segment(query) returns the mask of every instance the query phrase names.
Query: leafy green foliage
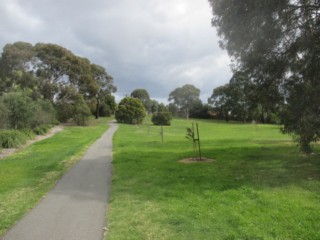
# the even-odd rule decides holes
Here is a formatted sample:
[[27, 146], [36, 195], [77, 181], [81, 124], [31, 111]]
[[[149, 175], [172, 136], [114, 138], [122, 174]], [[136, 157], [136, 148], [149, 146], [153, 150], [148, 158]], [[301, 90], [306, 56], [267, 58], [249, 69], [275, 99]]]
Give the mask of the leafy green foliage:
[[136, 98], [140, 100], [143, 104], [145, 108], [148, 112], [151, 112], [152, 100], [151, 102], [150, 96], [147, 90], [145, 89], [135, 89], [131, 94], [130, 96], [134, 98]]
[[199, 97], [200, 95], [200, 90], [193, 86], [194, 85], [187, 84], [183, 86], [178, 88], [177, 88], [169, 94], [169, 96], [168, 100], [171, 101], [174, 106], [180, 111], [184, 112], [184, 114], [185, 118], [189, 118], [189, 113], [192, 106], [200, 101]]
[[52, 103], [50, 101], [39, 99], [34, 101], [30, 96], [30, 91], [24, 91], [17, 89], [17, 90], [4, 94], [0, 99], [0, 109], [2, 106], [3, 111], [0, 115], [1, 121], [3, 122], [2, 126], [3, 128], [7, 126], [14, 129], [34, 128], [42, 124], [52, 124], [56, 122], [56, 118], [55, 117], [56, 113]]
[[35, 115], [35, 108], [36, 108], [35, 104], [32, 100], [27, 94], [27, 93], [21, 91], [19, 92], [12, 92], [8, 93], [3, 96], [3, 101], [7, 108], [9, 112], [8, 116], [9, 120], [10, 126], [15, 129], [19, 129], [24, 128], [31, 127], [34, 120], [36, 116]]
[[172, 113], [170, 112], [157, 112], [152, 115], [152, 119], [151, 120], [154, 125], [170, 126], [171, 124], [172, 117]]
[[[11, 44], [7, 44], [4, 48], [0, 60], [0, 94], [13, 92], [18, 88], [24, 91], [30, 92], [29, 96], [34, 101], [47, 101], [53, 104], [58, 97], [61, 101], [61, 95], [66, 96], [71, 92], [73, 96], [74, 93], [82, 95], [87, 105], [94, 101], [96, 102], [95, 107], [95, 112], [98, 118], [100, 109], [106, 113], [110, 110], [113, 111], [115, 106], [110, 97], [106, 99], [105, 95], [110, 95], [117, 90], [113, 83], [113, 79], [102, 66], [91, 63], [88, 59], [77, 56], [67, 49], [55, 44], [49, 44], [39, 43], [33, 46], [32, 44], [23, 42], [18, 42]], [[35, 111], [39, 118], [39, 125], [45, 120], [40, 118], [52, 118], [45, 109], [44, 113], [37, 105]], [[83, 124], [85, 120], [81, 117], [85, 114], [84, 112], [71, 117], [79, 124]], [[61, 111], [59, 119], [68, 119], [70, 116], [62, 116]], [[23, 109], [17, 109], [18, 112]], [[61, 105], [57, 107], [61, 109]], [[85, 113], [87, 108], [85, 107]], [[42, 111], [41, 115], [39, 111]]]
[[[284, 125], [283, 132], [293, 135], [304, 152], [311, 153], [310, 143], [318, 141], [320, 137], [318, 120], [320, 115], [318, 107], [320, 83], [318, 79], [320, 72], [319, 64], [320, 60], [320, 46], [319, 42], [320, 30], [319, 26], [320, 6], [318, 1], [314, 0], [255, 1], [251, 0], [238, 1], [232, 0], [209, 0], [213, 11], [213, 17], [212, 24], [218, 29], [218, 33], [221, 38], [220, 44], [235, 60], [235, 70], [240, 70], [247, 73], [248, 77], [258, 85], [257, 95], [264, 103], [271, 102], [271, 107], [277, 105], [280, 96], [284, 110], [281, 120]], [[262, 108], [264, 114], [266, 109]]]
[[8, 124], [9, 126], [9, 111], [4, 103], [2, 98], [0, 98], [0, 129], [3, 128], [5, 128]]
[[57, 104], [57, 112], [59, 121], [64, 122], [72, 121], [73, 122], [78, 125], [79, 125], [83, 126], [87, 124], [89, 117], [91, 114], [91, 112], [88, 106], [84, 100], [82, 95], [79, 94], [75, 92], [67, 92], [66, 95], [60, 95], [60, 99], [58, 99]]
[[143, 120], [146, 115], [145, 109], [142, 103], [139, 99], [135, 98], [127, 97], [120, 101], [118, 108], [115, 113], [115, 117], [116, 119], [119, 123], [134, 124], [141, 124]]

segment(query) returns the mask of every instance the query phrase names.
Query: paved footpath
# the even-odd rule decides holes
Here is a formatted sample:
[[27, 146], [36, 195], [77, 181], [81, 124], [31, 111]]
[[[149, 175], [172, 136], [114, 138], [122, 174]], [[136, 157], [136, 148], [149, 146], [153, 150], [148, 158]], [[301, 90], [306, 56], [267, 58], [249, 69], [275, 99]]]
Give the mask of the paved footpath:
[[106, 221], [107, 200], [111, 182], [112, 169], [111, 165], [112, 157], [112, 137], [117, 128], [116, 123], [110, 123], [111, 127], [92, 145], [83, 157], [58, 183], [53, 190], [49, 192], [41, 202], [24, 217], [4, 236], [3, 240], [102, 240]]

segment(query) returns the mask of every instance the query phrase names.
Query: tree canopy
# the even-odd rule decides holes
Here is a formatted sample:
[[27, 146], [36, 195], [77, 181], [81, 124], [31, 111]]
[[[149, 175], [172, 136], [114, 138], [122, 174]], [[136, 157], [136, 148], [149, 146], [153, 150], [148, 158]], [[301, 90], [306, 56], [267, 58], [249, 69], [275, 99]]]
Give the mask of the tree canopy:
[[150, 96], [147, 90], [145, 89], [136, 89], [131, 93], [131, 97], [139, 99], [141, 101], [148, 112], [151, 112], [152, 110], [151, 108], [153, 104], [152, 103], [152, 99], [151, 101]]
[[[97, 105], [90, 110], [96, 113], [97, 117], [101, 105], [109, 102], [101, 103], [102, 100], [109, 101], [111, 100], [105, 96], [110, 95], [116, 91], [112, 76], [107, 73], [104, 67], [91, 63], [88, 59], [77, 56], [67, 49], [55, 44], [39, 43], [34, 45], [24, 42], [18, 42], [11, 44], [7, 44], [3, 49], [0, 59], [0, 95], [14, 91], [17, 87], [23, 91], [32, 91], [30, 95], [33, 100], [42, 99], [50, 101], [55, 104], [59, 101], [59, 105], [64, 104], [73, 104], [77, 105], [77, 101], [83, 106], [84, 102], [87, 107], [92, 106], [91, 102], [95, 101]], [[84, 114], [87, 115], [87, 108]], [[80, 123], [85, 121], [76, 121]]]
[[131, 124], [141, 124], [145, 116], [146, 116], [145, 109], [141, 101], [137, 98], [125, 97], [120, 101], [118, 105], [118, 109], [116, 110], [115, 115], [116, 120], [120, 123]]
[[186, 85], [177, 88], [169, 94], [168, 102], [169, 101], [171, 101], [179, 110], [184, 112], [184, 116], [189, 119], [190, 108], [191, 110], [192, 106], [200, 101], [199, 97], [200, 95], [200, 90], [194, 86], [190, 84], [186, 84]]
[[234, 70], [240, 70], [246, 73], [250, 79], [261, 89], [267, 90], [264, 94], [270, 101], [274, 101], [273, 96], [278, 98], [280, 94], [283, 98], [284, 105], [281, 111], [281, 119], [284, 125], [283, 132], [291, 134], [300, 145], [301, 149], [306, 152], [311, 152], [310, 142], [319, 140], [320, 134], [320, 111], [319, 107], [320, 95], [320, 83], [319, 79], [320, 73], [320, 2], [316, 0], [273, 0], [267, 1], [245, 0], [241, 1], [233, 0], [209, 0], [212, 7], [213, 16], [212, 23], [216, 28], [221, 39], [220, 44], [222, 48], [226, 49], [234, 61]]

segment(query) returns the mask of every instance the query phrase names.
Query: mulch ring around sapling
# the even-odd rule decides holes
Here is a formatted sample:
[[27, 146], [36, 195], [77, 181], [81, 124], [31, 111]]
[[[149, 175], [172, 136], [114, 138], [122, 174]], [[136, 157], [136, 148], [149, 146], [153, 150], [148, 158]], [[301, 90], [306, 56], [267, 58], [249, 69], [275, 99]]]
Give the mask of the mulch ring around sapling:
[[191, 158], [187, 158], [177, 161], [180, 163], [190, 164], [195, 163], [211, 163], [216, 161], [213, 159], [202, 157], [201, 156], [201, 160], [199, 157], [189, 157]]

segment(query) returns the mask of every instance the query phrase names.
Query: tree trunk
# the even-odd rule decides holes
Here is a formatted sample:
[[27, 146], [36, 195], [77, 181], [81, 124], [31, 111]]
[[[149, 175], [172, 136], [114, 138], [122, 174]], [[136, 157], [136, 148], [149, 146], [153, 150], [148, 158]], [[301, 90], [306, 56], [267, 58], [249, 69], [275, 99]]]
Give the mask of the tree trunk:
[[98, 119], [99, 117], [99, 109], [100, 105], [99, 98], [96, 98], [96, 109], [95, 118]]

